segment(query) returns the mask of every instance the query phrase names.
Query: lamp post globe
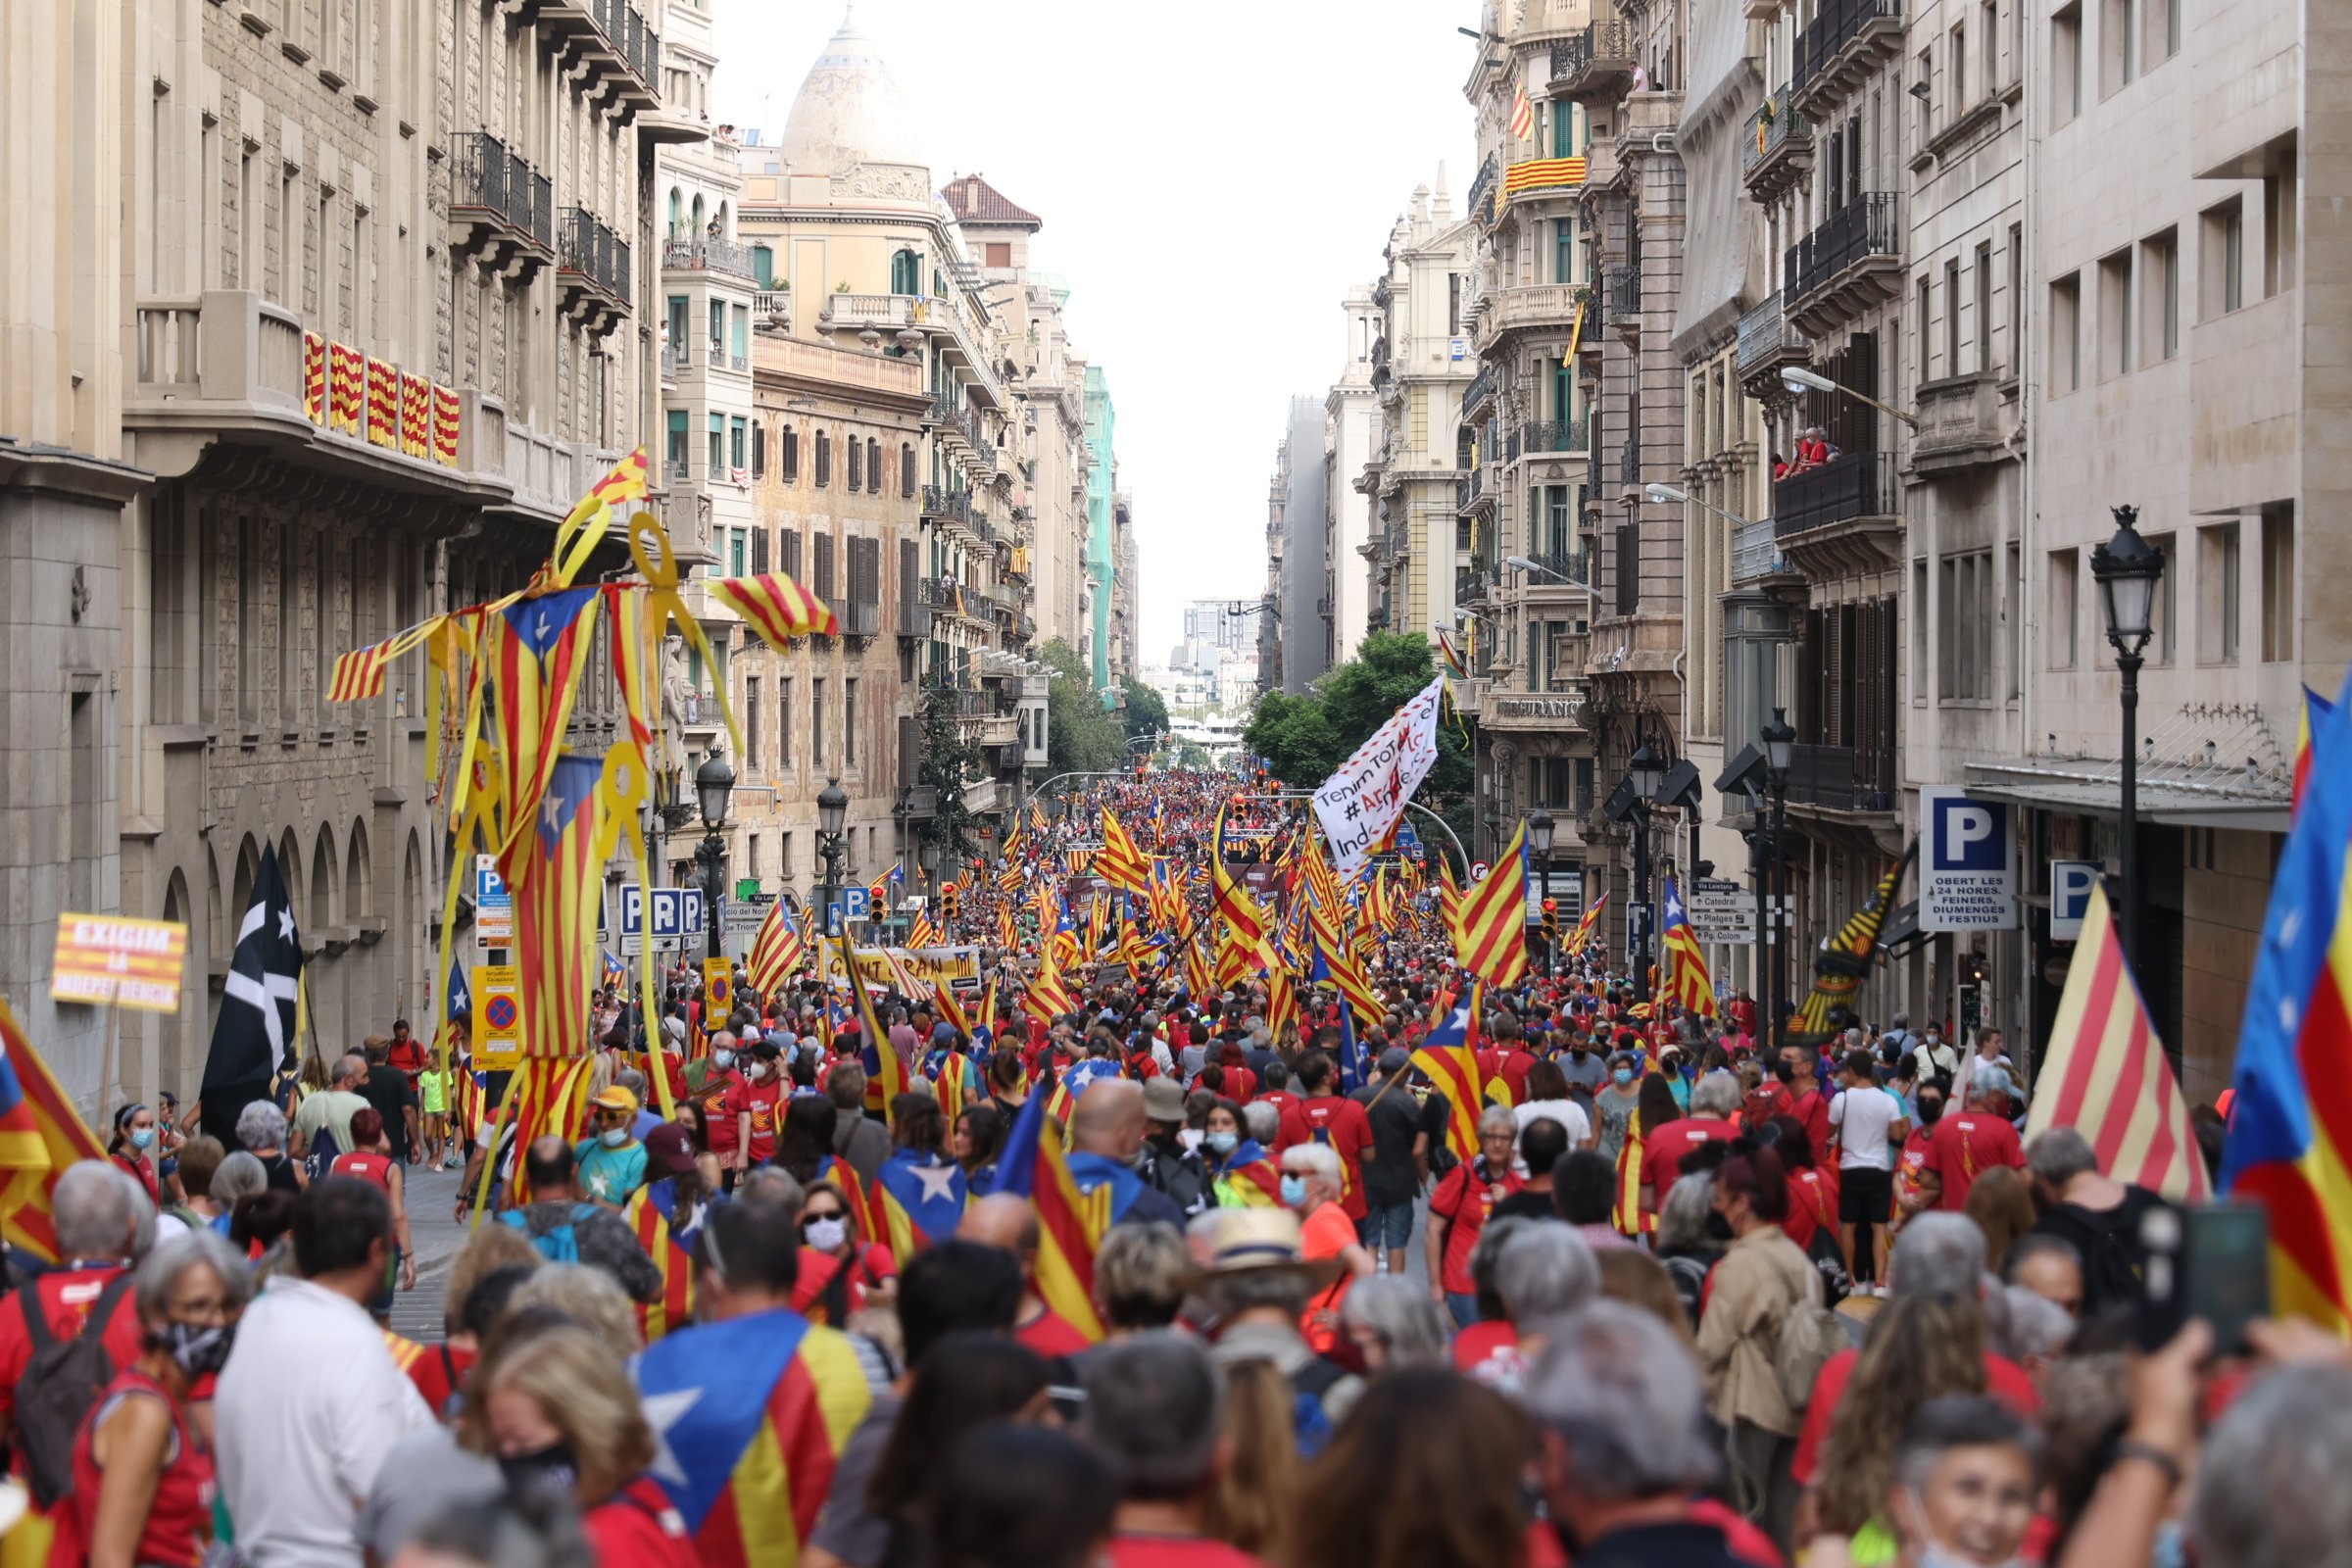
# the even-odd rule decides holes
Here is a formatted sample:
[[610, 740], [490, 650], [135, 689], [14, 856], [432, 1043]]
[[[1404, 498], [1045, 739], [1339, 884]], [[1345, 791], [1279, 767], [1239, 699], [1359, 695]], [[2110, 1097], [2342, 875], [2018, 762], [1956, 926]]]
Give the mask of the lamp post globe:
[[696, 773], [696, 784], [702, 816], [707, 829], [714, 831], [725, 821], [737, 775], [715, 746]]
[[1528, 847], [1539, 858], [1549, 858], [1556, 829], [1554, 819], [1545, 808], [1538, 807], [1525, 819]]
[[2136, 530], [2137, 509], [2129, 505], [2111, 508], [2117, 526], [2114, 536], [2091, 551], [2091, 569], [2100, 592], [2108, 638], [2118, 661], [2122, 729], [2120, 760], [2120, 871], [2123, 896], [2115, 902], [2114, 912], [2121, 943], [2128, 958], [2133, 957], [2131, 910], [2138, 892], [2136, 880], [2136, 734], [2137, 681], [2147, 644], [2153, 632], [2153, 603], [2165, 569], [2164, 552], [2145, 541]]
[[828, 836], [837, 836], [843, 831], [850, 799], [836, 779], [828, 778], [827, 787], [818, 795], [816, 803], [819, 831]]
[[1653, 801], [1664, 775], [1665, 764], [1645, 739], [1629, 760], [1629, 770], [1638, 796], [1645, 803]]

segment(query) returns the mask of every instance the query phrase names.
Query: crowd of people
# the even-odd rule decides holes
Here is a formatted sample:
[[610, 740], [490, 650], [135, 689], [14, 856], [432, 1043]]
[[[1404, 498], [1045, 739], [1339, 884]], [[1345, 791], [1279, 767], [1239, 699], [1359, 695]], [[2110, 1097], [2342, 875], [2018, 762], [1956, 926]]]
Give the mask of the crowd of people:
[[[237, 1112], [233, 1152], [169, 1106], [121, 1118], [110, 1157], [65, 1171], [51, 1198], [60, 1261], [0, 1299], [0, 1418], [51, 1563], [534, 1568], [805, 1563], [814, 1568], [1549, 1568], [1558, 1564], [1829, 1565], [2278, 1568], [2346, 1550], [2329, 1471], [2352, 1460], [2352, 1353], [2301, 1325], [2264, 1322], [2223, 1347], [2200, 1324], [2149, 1341], [2143, 1223], [2165, 1200], [2105, 1171], [2071, 1128], [2020, 1140], [2030, 1091], [1996, 1031], [1852, 1021], [1837, 1040], [1789, 1042], [1738, 994], [1707, 1014], [1657, 1005], [1600, 952], [1554, 956], [1524, 983], [1477, 992], [1475, 1150], [1420, 1052], [1467, 992], [1427, 885], [1365, 941], [1379, 1017], [1302, 981], [1289, 1005], [1257, 975], [1196, 996], [1180, 963], [1082, 962], [1060, 1012], [1026, 1006], [1054, 933], [1033, 887], [1072, 875], [1108, 806], [1148, 851], [1199, 870], [1221, 808], [1239, 867], [1285, 865], [1296, 811], [1210, 774], [1112, 782], [1024, 830], [1007, 862], [965, 880], [956, 922], [987, 948], [979, 997], [880, 988], [869, 1013], [813, 969], [716, 1007], [682, 971], [649, 1023], [623, 995], [601, 993], [576, 1127], [501, 1147], [496, 1085], [398, 1031]], [[385, 1311], [413, 1276], [404, 1172], [455, 1158], [468, 1167], [439, 1343], [391, 1335]]]

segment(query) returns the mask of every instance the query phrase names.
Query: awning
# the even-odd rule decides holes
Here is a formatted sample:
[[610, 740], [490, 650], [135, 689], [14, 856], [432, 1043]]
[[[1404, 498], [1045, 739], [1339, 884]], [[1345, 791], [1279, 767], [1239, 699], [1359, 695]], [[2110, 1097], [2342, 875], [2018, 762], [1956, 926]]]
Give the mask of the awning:
[[[2170, 717], [2159, 721], [2141, 743], [2136, 770], [2136, 812], [2141, 819], [2173, 826], [2201, 826], [2282, 833], [2287, 829], [2291, 799], [2291, 761], [2256, 704], [2184, 704]], [[2119, 760], [2058, 754], [2055, 735], [2042, 755], [1967, 766], [1966, 784], [1972, 794], [2060, 812], [2112, 816], [2121, 814], [2121, 768]]]
[[1880, 952], [1889, 958], [1899, 956], [1902, 951], [1926, 938], [1929, 934], [1920, 930], [1918, 902], [1899, 906], [1881, 932]]

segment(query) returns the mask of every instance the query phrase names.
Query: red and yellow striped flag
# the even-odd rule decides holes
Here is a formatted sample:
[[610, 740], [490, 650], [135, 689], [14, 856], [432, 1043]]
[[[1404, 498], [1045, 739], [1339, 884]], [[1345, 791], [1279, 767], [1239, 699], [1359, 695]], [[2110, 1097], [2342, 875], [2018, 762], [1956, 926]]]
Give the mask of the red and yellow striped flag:
[[1494, 986], [1512, 986], [1524, 978], [1528, 965], [1524, 925], [1526, 905], [1524, 859], [1525, 825], [1523, 821], [1502, 853], [1496, 857], [1488, 875], [1460, 897], [1451, 925], [1453, 946], [1459, 967]]
[[784, 918], [781, 901], [770, 906], [754, 940], [748, 961], [751, 984], [763, 998], [776, 995], [788, 985], [793, 974], [801, 968], [806, 956], [806, 949], [802, 939]]
[[839, 621], [832, 611], [797, 581], [784, 573], [770, 573], [713, 580], [709, 585], [710, 596], [733, 611], [777, 652], [786, 651], [790, 638], [813, 634], [840, 635]]
[[1533, 133], [1535, 125], [1535, 114], [1523, 84], [1516, 85], [1510, 122], [1510, 128], [1514, 137], [1521, 140], [1528, 139]]
[[1094, 869], [1107, 881], [1127, 893], [1140, 894], [1146, 893], [1150, 864], [1131, 835], [1106, 806], [1102, 814], [1102, 848], [1093, 856]]

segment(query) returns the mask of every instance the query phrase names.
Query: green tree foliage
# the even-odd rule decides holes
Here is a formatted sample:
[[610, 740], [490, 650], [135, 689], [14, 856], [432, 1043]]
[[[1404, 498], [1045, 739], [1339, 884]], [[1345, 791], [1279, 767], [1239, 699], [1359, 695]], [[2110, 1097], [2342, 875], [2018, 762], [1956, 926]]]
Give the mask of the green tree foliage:
[[1051, 670], [1048, 700], [1048, 773], [1114, 771], [1124, 763], [1127, 755], [1124, 737], [1116, 717], [1104, 710], [1092, 683], [1091, 666], [1064, 642], [1056, 638], [1046, 643], [1037, 656]]
[[971, 831], [976, 817], [963, 803], [964, 782], [986, 772], [978, 748], [963, 737], [956, 711], [956, 692], [942, 684], [926, 684], [922, 704], [923, 746], [919, 777], [939, 792], [935, 815], [921, 827], [922, 838], [940, 848], [943, 862], [962, 859], [972, 854]]
[[[1243, 739], [1282, 779], [1297, 788], [1320, 784], [1373, 732], [1435, 677], [1431, 647], [1425, 637], [1376, 632], [1365, 639], [1356, 659], [1333, 668], [1299, 696], [1269, 693], [1261, 699]], [[1442, 814], [1467, 844], [1472, 820], [1474, 727], [1449, 712], [1439, 728], [1440, 759], [1416, 793], [1415, 802]]]
[[1129, 684], [1125, 689], [1124, 724], [1129, 740], [1164, 734], [1169, 728], [1168, 712], [1162, 695], [1154, 688], [1139, 681]]

